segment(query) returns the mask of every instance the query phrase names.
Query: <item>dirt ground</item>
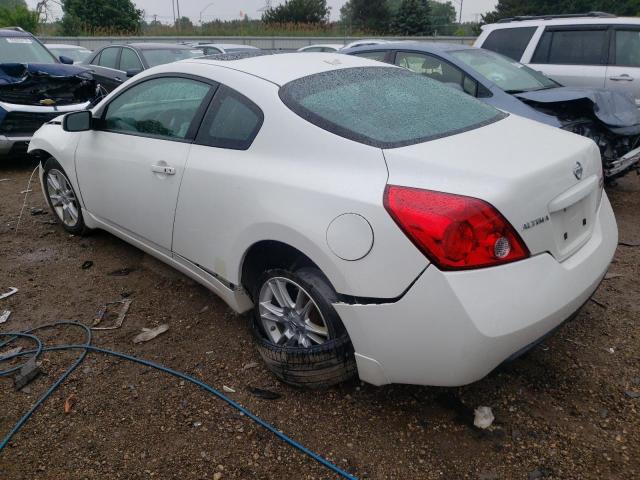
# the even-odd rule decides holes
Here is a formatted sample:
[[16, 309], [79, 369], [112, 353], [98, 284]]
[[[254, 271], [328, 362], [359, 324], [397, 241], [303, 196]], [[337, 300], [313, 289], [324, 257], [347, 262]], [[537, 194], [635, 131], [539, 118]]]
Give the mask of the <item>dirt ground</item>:
[[[373, 387], [356, 381], [322, 392], [301, 391], [279, 383], [263, 367], [251, 341], [246, 317], [234, 315], [220, 300], [200, 286], [133, 247], [102, 231], [85, 238], [70, 236], [51, 222], [52, 214], [30, 215], [29, 207], [47, 208], [36, 183], [18, 232], [15, 228], [32, 165], [13, 161], [0, 165], [0, 210], [0, 292], [16, 286], [21, 291], [0, 303], [0, 308], [14, 311], [0, 332], [22, 330], [60, 320], [74, 320], [90, 324], [101, 305], [127, 297], [133, 301], [124, 324], [120, 330], [95, 333], [94, 344], [155, 361], [197, 377], [216, 388], [231, 387], [237, 392], [227, 395], [299, 441], [361, 479], [640, 479], [640, 398], [633, 398], [640, 390], [640, 247], [620, 246], [610, 272], [618, 275], [605, 281], [578, 317], [531, 353], [473, 385], [451, 389], [408, 386]], [[168, 375], [122, 360], [90, 352], [85, 361], [31, 418], [0, 455], [0, 479], [279, 479], [335, 478], [330, 472], [260, 428], [215, 397]], [[0, 379], [0, 439], [10, 430], [18, 419], [72, 362], [78, 353], [61, 352], [42, 355], [43, 375], [17, 393], [10, 378]], [[640, 177], [633, 174], [608, 191], [619, 222], [621, 242], [640, 244]], [[491, 430], [481, 431], [472, 426], [472, 409], [482, 405], [492, 407], [496, 420]], [[42, 336], [50, 343], [67, 344], [82, 341], [78, 331], [66, 326]], [[131, 339], [143, 329], [165, 323], [171, 329], [150, 342], [134, 345]], [[278, 400], [259, 399], [248, 391], [253, 386], [281, 394]], [[72, 394], [75, 401], [69, 413], [64, 412], [64, 403]], [[121, 268], [132, 269], [127, 276], [108, 275]], [[80, 268], [86, 260], [94, 263], [89, 269]]]

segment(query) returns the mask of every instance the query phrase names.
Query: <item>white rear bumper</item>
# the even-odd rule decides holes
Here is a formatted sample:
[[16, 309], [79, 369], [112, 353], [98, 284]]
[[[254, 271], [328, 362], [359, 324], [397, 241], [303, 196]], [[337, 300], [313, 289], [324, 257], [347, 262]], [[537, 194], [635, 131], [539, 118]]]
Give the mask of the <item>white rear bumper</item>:
[[592, 237], [579, 251], [561, 263], [548, 254], [541, 254], [526, 260], [494, 268], [460, 272], [442, 272], [431, 265], [397, 303], [376, 305], [335, 304], [336, 308], [354, 344], [360, 378], [372, 384], [400, 383], [445, 386], [464, 385], [481, 379], [511, 355], [545, 335], [571, 316], [589, 299], [603, 278], [616, 250], [618, 238], [616, 222], [608, 198], [604, 195]]

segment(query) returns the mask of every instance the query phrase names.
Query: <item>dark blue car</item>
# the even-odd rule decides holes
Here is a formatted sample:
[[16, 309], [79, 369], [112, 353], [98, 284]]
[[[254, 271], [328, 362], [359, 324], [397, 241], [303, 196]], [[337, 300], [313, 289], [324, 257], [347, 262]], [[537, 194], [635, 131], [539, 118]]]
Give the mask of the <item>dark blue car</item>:
[[341, 52], [397, 65], [451, 86], [502, 110], [585, 136], [595, 141], [601, 152], [605, 177], [610, 180], [640, 167], [640, 114], [633, 98], [624, 93], [592, 88], [566, 88], [533, 69], [493, 52], [463, 45], [431, 42], [396, 42], [349, 49]]

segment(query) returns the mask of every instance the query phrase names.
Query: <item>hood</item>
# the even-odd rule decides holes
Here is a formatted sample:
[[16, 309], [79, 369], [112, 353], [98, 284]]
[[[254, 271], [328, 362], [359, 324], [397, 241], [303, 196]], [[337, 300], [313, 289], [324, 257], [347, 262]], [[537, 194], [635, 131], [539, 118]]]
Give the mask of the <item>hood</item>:
[[613, 129], [627, 130], [634, 131], [640, 131], [640, 112], [635, 103], [635, 99], [629, 94], [617, 91], [612, 91], [603, 89], [587, 88], [558, 87], [549, 89], [520, 93], [513, 95], [529, 104], [536, 104], [549, 108], [553, 108], [554, 104], [563, 104], [563, 110], [569, 114], [574, 110], [576, 115], [583, 114], [585, 108], [590, 110], [593, 115], [601, 122]]
[[60, 106], [87, 102], [96, 98], [96, 84], [90, 71], [86, 68], [77, 66], [60, 64], [35, 64], [5, 63], [0, 65], [0, 101], [15, 104], [45, 106]]

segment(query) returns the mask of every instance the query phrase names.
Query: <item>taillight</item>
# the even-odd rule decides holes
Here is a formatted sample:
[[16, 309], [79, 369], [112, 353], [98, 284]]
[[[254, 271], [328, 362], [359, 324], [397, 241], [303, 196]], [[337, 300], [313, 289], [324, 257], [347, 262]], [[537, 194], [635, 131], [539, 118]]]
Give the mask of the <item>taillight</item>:
[[491, 204], [475, 198], [445, 193], [398, 186], [388, 185], [385, 192], [384, 203], [386, 209], [398, 225], [420, 250], [440, 269], [447, 270], [472, 269], [500, 265], [529, 257], [529, 251], [508, 221]]

